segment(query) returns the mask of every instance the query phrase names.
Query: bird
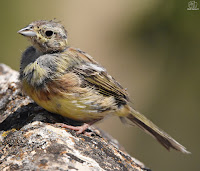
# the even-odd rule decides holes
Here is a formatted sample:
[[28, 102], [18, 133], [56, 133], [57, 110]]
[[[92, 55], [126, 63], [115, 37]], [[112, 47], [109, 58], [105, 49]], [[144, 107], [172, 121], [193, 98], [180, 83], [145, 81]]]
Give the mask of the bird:
[[63, 124], [63, 128], [68, 128], [75, 131], [79, 134], [83, 133], [93, 124], [101, 120], [108, 115], [116, 115], [125, 123], [128, 121], [137, 126], [152, 136], [162, 145], [168, 150], [172, 149], [189, 154], [185, 147], [179, 143], [139, 112], [132, 107], [127, 90], [122, 87], [113, 77], [109, 75], [105, 68], [97, 62], [87, 53], [77, 48], [70, 47], [68, 43], [68, 34], [64, 26], [60, 22], [53, 20], [39, 20], [31, 23], [17, 32], [25, 37], [33, 44], [23, 52], [20, 65], [20, 74], [19, 78], [23, 89], [27, 95], [31, 97], [37, 104], [48, 111], [79, 122], [84, 123], [80, 126], [75, 126]]

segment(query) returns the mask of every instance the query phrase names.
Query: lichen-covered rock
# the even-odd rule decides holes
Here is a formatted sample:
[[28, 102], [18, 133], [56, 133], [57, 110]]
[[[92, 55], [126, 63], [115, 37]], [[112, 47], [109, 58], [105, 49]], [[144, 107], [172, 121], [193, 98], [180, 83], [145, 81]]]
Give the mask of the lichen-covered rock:
[[126, 153], [116, 140], [101, 130], [96, 131], [96, 128], [92, 127], [89, 131], [94, 132], [94, 134], [90, 136], [82, 135], [84, 134], [78, 135], [73, 131], [59, 127], [56, 123], [66, 122], [69, 124], [76, 125], [80, 124], [57, 115], [50, 113], [33, 103], [31, 99], [21, 93], [17, 77], [18, 77], [18, 73], [5, 65], [0, 65], [0, 170], [54, 170], [71, 170], [75, 171], [79, 170], [84, 171], [91, 170], [89, 171], [110, 170], [110, 171], [117, 170], [123, 171], [130, 170], [147, 170], [143, 164]]

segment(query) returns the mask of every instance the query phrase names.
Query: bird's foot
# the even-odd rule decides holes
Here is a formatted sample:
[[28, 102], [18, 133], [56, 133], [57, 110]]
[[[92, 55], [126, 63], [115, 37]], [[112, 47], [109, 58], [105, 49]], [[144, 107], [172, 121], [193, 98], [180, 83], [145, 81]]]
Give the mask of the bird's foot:
[[62, 124], [56, 124], [58, 125], [62, 127], [62, 128], [66, 128], [77, 131], [76, 133], [78, 134], [82, 134], [84, 132], [86, 132], [84, 131], [88, 129], [87, 128], [91, 125], [86, 123], [85, 123], [81, 126], [74, 126], [61, 123]]
[[94, 134], [93, 130], [92, 132], [86, 132], [86, 131], [91, 125], [100, 120], [101, 119], [96, 119], [98, 120], [94, 120], [87, 123], [82, 124], [84, 125], [79, 126], [75, 126], [69, 125], [62, 123], [57, 123], [56, 125], [63, 127], [61, 128], [66, 128], [77, 131], [76, 133], [78, 134], [82, 134], [83, 133], [84, 135], [91, 136], [95, 134], [97, 134], [97, 135], [100, 134], [98, 130], [97, 132], [96, 129]]

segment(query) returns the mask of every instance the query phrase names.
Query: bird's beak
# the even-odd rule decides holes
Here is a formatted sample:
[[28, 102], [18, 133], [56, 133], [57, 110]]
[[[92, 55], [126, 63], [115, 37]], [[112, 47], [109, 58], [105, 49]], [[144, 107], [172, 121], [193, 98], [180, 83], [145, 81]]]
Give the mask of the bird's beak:
[[24, 36], [31, 37], [32, 37], [36, 36], [36, 32], [34, 31], [32, 26], [30, 25], [28, 25], [28, 26], [22, 29], [17, 32], [18, 33]]

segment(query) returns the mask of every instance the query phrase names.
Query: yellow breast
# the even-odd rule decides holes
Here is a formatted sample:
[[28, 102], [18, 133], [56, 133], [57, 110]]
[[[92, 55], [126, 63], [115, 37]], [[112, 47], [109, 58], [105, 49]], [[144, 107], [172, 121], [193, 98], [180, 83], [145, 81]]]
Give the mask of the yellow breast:
[[[99, 112], [98, 110], [98, 106], [92, 103], [95, 101], [100, 100], [99, 97], [94, 95], [93, 92], [84, 92], [87, 94], [80, 96], [78, 96], [73, 93], [67, 93], [52, 91], [52, 89], [48, 89], [48, 91], [43, 89], [37, 89], [31, 86], [25, 81], [23, 81], [23, 88], [28, 95], [39, 105], [48, 111], [54, 113], [59, 114], [65, 117], [75, 120], [83, 122], [89, 121], [102, 118], [106, 115], [108, 114], [108, 111], [103, 112]], [[110, 98], [106, 98], [106, 102], [104, 98], [105, 105], [112, 105], [114, 99]], [[109, 109], [109, 114], [113, 111]], [[100, 101], [98, 105], [99, 106], [101, 102]]]

